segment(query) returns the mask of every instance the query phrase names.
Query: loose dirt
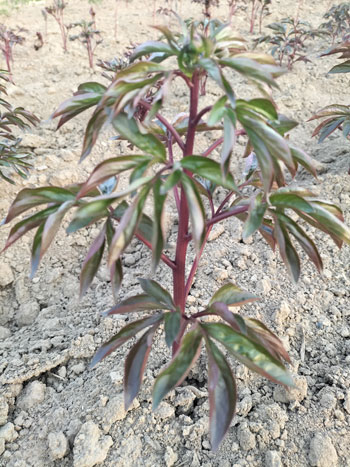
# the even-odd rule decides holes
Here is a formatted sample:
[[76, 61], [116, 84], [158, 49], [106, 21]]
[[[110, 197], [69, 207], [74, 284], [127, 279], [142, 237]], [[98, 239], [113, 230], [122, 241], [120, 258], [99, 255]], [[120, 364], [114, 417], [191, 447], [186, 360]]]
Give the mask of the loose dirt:
[[[229, 280], [261, 296], [261, 302], [241, 308], [241, 314], [261, 319], [281, 337], [290, 354], [297, 388], [289, 393], [234, 363], [239, 395], [238, 411], [227, 436], [217, 453], [211, 452], [208, 431], [207, 367], [204, 353], [183, 384], [169, 395], [155, 413], [151, 412], [151, 389], [154, 378], [169, 359], [169, 352], [162, 337], [158, 335], [146, 371], [142, 390], [132, 408], [125, 414], [123, 407], [123, 361], [126, 345], [89, 372], [87, 366], [96, 349], [125, 324], [124, 318], [115, 319], [100, 317], [113, 303], [106, 270], [102, 270], [84, 299], [78, 301], [78, 278], [81, 264], [88, 247], [98, 230], [92, 227], [67, 237], [62, 229], [33, 280], [28, 280], [31, 240], [27, 237], [0, 257], [0, 466], [19, 467], [36, 466], [188, 466], [310, 466], [329, 467], [350, 466], [350, 251], [347, 246], [340, 251], [322, 234], [314, 234], [326, 267], [321, 277], [303, 256], [303, 274], [296, 287], [288, 280], [281, 261], [258, 236], [242, 244], [240, 224], [232, 219], [212, 232], [217, 241], [211, 241], [190, 295], [190, 306], [196, 309], [204, 305], [217, 287]], [[105, 81], [99, 69], [90, 73], [85, 49], [77, 42], [70, 42], [68, 53], [63, 52], [57, 24], [49, 17], [47, 37], [44, 32], [43, 2], [35, 2], [0, 18], [3, 24], [28, 28], [25, 45], [15, 48], [14, 78], [16, 86], [9, 86], [9, 100], [37, 113], [43, 120], [39, 128], [25, 135], [23, 142], [35, 151], [35, 168], [26, 182], [18, 180], [15, 187], [1, 183], [0, 218], [4, 217], [15, 195], [21, 188], [52, 184], [62, 185], [84, 180], [97, 162], [124, 151], [125, 147], [110, 139], [109, 130], [99, 141], [91, 157], [79, 166], [78, 161], [86, 117], [73, 120], [58, 132], [48, 119], [52, 111], [84, 81]], [[337, 133], [320, 146], [311, 137], [314, 125], [306, 122], [319, 108], [331, 103], [346, 103], [347, 75], [326, 76], [335, 58], [319, 58], [319, 54], [329, 46], [326, 38], [310, 41], [307, 52], [311, 62], [296, 64], [291, 72], [279, 79], [280, 91], [273, 92], [280, 111], [299, 121], [301, 125], [291, 133], [291, 139], [317, 160], [319, 177], [317, 182], [301, 172], [297, 181], [325, 198], [341, 205], [350, 224], [349, 144]], [[103, 42], [96, 51], [96, 57], [107, 60], [122, 54], [126, 46], [156, 37], [156, 32], [151, 29], [153, 2], [118, 1], [117, 39], [114, 38], [114, 0], [104, 0], [95, 7], [97, 24], [103, 35]], [[125, 278], [120, 298], [139, 292], [137, 277], [149, 275], [150, 253], [141, 243], [133, 241], [124, 258]], [[321, 0], [316, 4], [304, 1], [299, 16], [318, 27], [330, 1]], [[264, 20], [264, 25], [296, 13], [296, 1], [272, 0], [271, 15]], [[65, 12], [67, 24], [87, 17], [89, 6], [85, 0], [71, 1]], [[250, 42], [246, 12], [241, 9], [234, 18], [232, 26]], [[200, 17], [200, 6], [185, 0], [174, 5], [184, 17]], [[180, 89], [175, 89], [176, 99], [169, 112], [175, 114], [186, 109], [187, 99]], [[170, 274], [161, 266], [156, 277], [166, 287], [170, 287]], [[33, 47], [37, 30], [45, 34], [45, 45], [36, 52]], [[237, 94], [257, 94], [238, 79], [236, 85]], [[226, 2], [212, 13], [224, 20], [227, 16]], [[0, 245], [4, 245], [10, 227], [0, 228]], [[174, 247], [170, 212], [169, 251]], [[169, 22], [169, 17], [156, 14], [156, 22]]]

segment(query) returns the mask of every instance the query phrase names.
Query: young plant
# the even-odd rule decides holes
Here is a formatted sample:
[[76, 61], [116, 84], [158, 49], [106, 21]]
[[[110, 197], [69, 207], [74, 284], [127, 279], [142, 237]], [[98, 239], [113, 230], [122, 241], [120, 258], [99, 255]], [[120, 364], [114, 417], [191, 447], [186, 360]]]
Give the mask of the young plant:
[[310, 61], [305, 54], [306, 44], [307, 41], [314, 38], [325, 34], [325, 31], [318, 30], [314, 30], [309, 23], [291, 18], [286, 18], [278, 23], [273, 23], [267, 26], [270, 29], [274, 32], [274, 35], [266, 35], [261, 37], [255, 41], [256, 45], [263, 43], [267, 43], [272, 45], [270, 51], [273, 57], [275, 57], [281, 66], [285, 63], [290, 71], [295, 63], [299, 61], [308, 62]]
[[[158, 27], [164, 37], [136, 46], [129, 65], [119, 71], [108, 87], [93, 81], [80, 85], [77, 92], [57, 109], [52, 117], [59, 118], [59, 127], [89, 108], [95, 108], [86, 128], [81, 160], [90, 154], [103, 127], [108, 124], [114, 128], [119, 138], [129, 142], [129, 153], [110, 158], [97, 165], [87, 180], [79, 186], [30, 188], [22, 190], [11, 205], [6, 223], [35, 208], [40, 208], [12, 227], [5, 248], [10, 246], [28, 231], [36, 229], [32, 252], [32, 276], [52, 242], [65, 215], [70, 211], [75, 211], [66, 231], [73, 232], [93, 223], [98, 223], [100, 232], [93, 242], [83, 263], [80, 278], [80, 295], [84, 294], [92, 283], [106, 251], [113, 291], [116, 297], [123, 280], [123, 256], [134, 236], [150, 249], [153, 274], [162, 262], [162, 277], [167, 269], [172, 276], [172, 291], [150, 278], [140, 278], [141, 293], [120, 301], [104, 314], [110, 315], [141, 313], [139, 320], [131, 321], [99, 349], [91, 362], [92, 367], [126, 342], [142, 333], [127, 355], [125, 363], [125, 408], [129, 407], [139, 390], [156, 331], [163, 327], [166, 345], [173, 350], [171, 361], [156, 378], [153, 390], [153, 408], [157, 408], [167, 393], [184, 381], [190, 370], [196, 363], [204, 345], [208, 358], [208, 381], [211, 447], [216, 449], [230, 426], [236, 407], [236, 385], [226, 353], [272, 381], [287, 386], [294, 384], [282, 361], [290, 360], [279, 339], [259, 321], [234, 312], [234, 308], [258, 299], [254, 294], [242, 290], [233, 283], [227, 283], [214, 292], [205, 307], [192, 312], [187, 302], [208, 237], [214, 225], [234, 216], [244, 223], [243, 238], [259, 232], [273, 249], [277, 247], [292, 279], [297, 281], [300, 274], [300, 259], [295, 243], [302, 248], [318, 270], [322, 270], [322, 260], [314, 242], [297, 220], [326, 233], [340, 246], [345, 242], [350, 243], [350, 230], [344, 225], [341, 210], [329, 202], [317, 199], [311, 192], [287, 184], [301, 166], [315, 176], [312, 161], [305, 153], [289, 143], [283, 135], [297, 124], [278, 114], [272, 100], [262, 96], [246, 100], [237, 97], [229, 77], [236, 72], [256, 85], [267, 96], [266, 88], [273, 89], [277, 86], [276, 79], [282, 72], [269, 55], [246, 52], [244, 41], [219, 21], [206, 22], [207, 26], [181, 22], [181, 32], [173, 32], [163, 25]], [[181, 80], [188, 93], [188, 111], [168, 120], [167, 98], [174, 80]], [[177, 227], [173, 232], [176, 240], [175, 252], [172, 256], [166, 249], [163, 215], [170, 202], [175, 206]], [[201, 105], [200, 84], [207, 76], [217, 87], [217, 98], [210, 104]], [[247, 170], [243, 175], [233, 166], [241, 151], [236, 142], [238, 135], [246, 141]], [[199, 149], [198, 140], [203, 133], [212, 135], [211, 143], [204, 151]], [[127, 185], [117, 189], [120, 174], [130, 174]], [[145, 215], [145, 205], [153, 206], [153, 216]], [[105, 188], [112, 176], [111, 189]]]
[[15, 184], [11, 177], [11, 173], [15, 172], [25, 179], [29, 170], [33, 166], [27, 161], [32, 154], [24, 151], [20, 144], [21, 139], [16, 136], [13, 131], [14, 127], [20, 130], [28, 129], [31, 125], [35, 125], [40, 121], [36, 116], [20, 107], [14, 108], [3, 98], [2, 94], [6, 94], [5, 82], [9, 80], [6, 71], [0, 70], [0, 178], [10, 183]]
[[15, 31], [11, 29], [7, 29], [5, 25], [0, 25], [0, 47], [6, 62], [7, 70], [9, 73], [9, 78], [12, 82], [12, 75], [11, 64], [13, 61], [13, 49], [14, 45], [19, 44], [23, 44], [25, 38], [18, 34], [23, 31], [20, 29], [19, 33], [15, 33]]
[[262, 27], [262, 23], [263, 17], [267, 15], [268, 13], [268, 7], [271, 3], [271, 0], [250, 0], [251, 5], [250, 18], [250, 28], [249, 32], [252, 33], [254, 32], [254, 28], [256, 20], [258, 17], [259, 29], [259, 33], [261, 33]]
[[211, 7], [220, 5], [219, 4], [219, 0], [192, 0], [193, 3], [199, 3], [203, 4], [204, 8], [203, 13], [206, 18], [209, 19], [211, 18]]
[[59, 26], [61, 34], [63, 46], [64, 51], [67, 52], [67, 35], [68, 29], [66, 25], [64, 23], [64, 9], [66, 8], [67, 4], [64, 0], [54, 0], [52, 6], [48, 7], [45, 7], [45, 11], [55, 19]]
[[[324, 119], [315, 129], [312, 136], [318, 136], [318, 142], [321, 143], [328, 137], [337, 130], [341, 130], [346, 139], [350, 140], [350, 105], [338, 104], [332, 104], [325, 107], [318, 111], [309, 121], [320, 119]], [[342, 59], [346, 59], [346, 61], [340, 64], [336, 65], [328, 72], [329, 74], [346, 73], [350, 73], [350, 41], [346, 41], [334, 47], [333, 47], [320, 56], [327, 56], [335, 54], [342, 54], [337, 58]], [[348, 172], [350, 175], [350, 166]]]
[[338, 5], [333, 6], [324, 14], [324, 19], [328, 20], [320, 25], [320, 29], [328, 31], [332, 38], [332, 45], [339, 36], [343, 38], [350, 33], [350, 2], [346, 2]]
[[95, 29], [94, 24], [95, 26], [95, 20], [88, 22], [84, 20], [73, 24], [69, 27], [71, 28], [80, 27], [80, 33], [76, 35], [70, 36], [70, 40], [79, 40], [86, 48], [88, 56], [89, 65], [92, 70], [94, 67], [93, 59], [96, 48], [102, 41], [102, 39], [99, 31]]

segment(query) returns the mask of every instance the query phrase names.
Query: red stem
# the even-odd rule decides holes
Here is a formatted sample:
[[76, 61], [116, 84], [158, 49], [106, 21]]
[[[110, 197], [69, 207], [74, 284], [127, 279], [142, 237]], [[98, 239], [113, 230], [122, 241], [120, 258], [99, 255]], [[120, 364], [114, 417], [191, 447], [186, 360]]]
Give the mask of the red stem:
[[[183, 152], [185, 148], [185, 146], [181, 138], [181, 137], [172, 124], [169, 123], [161, 114], [157, 113], [156, 116], [159, 121], [163, 124], [172, 135]], [[152, 104], [151, 104], [146, 101], [142, 99], [139, 103], [141, 105], [147, 109], [149, 110], [152, 108]]]
[[[186, 297], [185, 272], [187, 249], [189, 241], [188, 235], [189, 219], [189, 210], [187, 200], [183, 188], [181, 189], [179, 220], [175, 260], [176, 267], [173, 271], [173, 289], [174, 303], [180, 310], [183, 317], [182, 322], [184, 321]], [[192, 86], [190, 89], [190, 108], [188, 129], [185, 147], [183, 153], [183, 157], [193, 154], [194, 143], [195, 139], [196, 129], [195, 123], [197, 115], [199, 94], [199, 77], [197, 72], [194, 72], [192, 79]], [[184, 332], [187, 326], [181, 326], [181, 331], [173, 345], [172, 350], [173, 356], [178, 349]]]

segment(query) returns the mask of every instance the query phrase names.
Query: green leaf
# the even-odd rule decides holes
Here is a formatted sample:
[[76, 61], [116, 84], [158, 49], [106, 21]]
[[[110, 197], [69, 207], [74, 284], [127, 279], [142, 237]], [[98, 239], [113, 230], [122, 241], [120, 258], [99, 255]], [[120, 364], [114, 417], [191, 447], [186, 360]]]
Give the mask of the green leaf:
[[45, 209], [31, 216], [26, 218], [19, 222], [12, 228], [10, 232], [4, 248], [2, 251], [6, 250], [10, 246], [20, 238], [26, 233], [36, 227], [42, 224], [43, 225], [48, 216], [53, 213], [57, 210], [59, 206], [55, 205]]
[[298, 125], [298, 122], [292, 120], [285, 116], [281, 114], [278, 114], [278, 120], [269, 120], [269, 122], [268, 122], [271, 126], [273, 128], [282, 136], [283, 136], [294, 128]]
[[[115, 301], [117, 300], [117, 296], [123, 279], [123, 271], [121, 259], [119, 259], [111, 266], [110, 271], [110, 275], [112, 291]], [[110, 247], [113, 237], [115, 233], [115, 229], [110, 219], [107, 219], [106, 226], [106, 233], [108, 248]]]
[[211, 78], [217, 83], [226, 94], [232, 106], [235, 107], [235, 96], [231, 86], [225, 77], [219, 65], [213, 60], [209, 58], [202, 58], [198, 60], [199, 65], [203, 67]]
[[114, 199], [110, 197], [101, 198], [100, 199], [96, 199], [83, 205], [82, 207], [78, 208], [74, 215], [72, 220], [66, 229], [67, 233], [72, 233], [100, 219], [109, 215], [108, 207], [111, 205]]
[[231, 153], [236, 140], [235, 130], [235, 126], [232, 120], [227, 112], [226, 112], [224, 116], [224, 139], [222, 148], [221, 153], [221, 167], [224, 174], [227, 175]]
[[244, 291], [235, 285], [231, 283], [227, 283], [215, 292], [210, 301], [208, 306], [210, 307], [212, 305], [216, 302], [220, 302], [224, 303], [228, 306], [240, 306], [247, 303], [254, 301], [259, 300], [259, 297], [249, 292]]
[[296, 239], [306, 253], [317, 268], [320, 273], [323, 268], [322, 260], [318, 251], [314, 243], [311, 239], [301, 227], [289, 217], [281, 213], [277, 212], [277, 217], [283, 222], [285, 226], [288, 230]]
[[294, 193], [291, 193], [284, 189], [282, 189], [273, 193], [269, 196], [269, 200], [272, 206], [279, 207], [294, 209], [297, 209], [304, 212], [309, 213], [309, 214], [313, 212], [313, 206], [303, 198]]
[[159, 177], [153, 186], [154, 204], [154, 220], [153, 224], [152, 245], [152, 271], [155, 272], [161, 258], [162, 253], [164, 246], [164, 235], [162, 222], [163, 218], [163, 209], [166, 198], [166, 194], [161, 194], [161, 190], [162, 184]]
[[290, 144], [290, 148], [292, 156], [295, 161], [306, 169], [306, 170], [314, 175], [314, 177], [317, 177], [316, 170], [313, 159], [307, 155], [304, 151], [291, 145]]
[[208, 118], [208, 123], [207, 121], [208, 126], [213, 126], [215, 125], [222, 120], [226, 111], [226, 107], [227, 97], [226, 95], [220, 98], [213, 106]]
[[178, 53], [171, 47], [169, 45], [159, 41], [148, 41], [135, 48], [134, 52], [130, 58], [130, 62], [134, 61], [138, 58], [142, 56], [149, 55], [154, 53], [159, 54], [164, 58], [168, 57], [172, 55], [177, 55]]
[[275, 228], [274, 230], [275, 238], [278, 244], [280, 253], [283, 260], [286, 266], [290, 276], [296, 284], [298, 280], [300, 275], [300, 261], [297, 253], [290, 240], [290, 238], [286, 229], [282, 223], [276, 219], [275, 222]]
[[125, 361], [124, 384], [124, 399], [125, 411], [129, 408], [139, 391], [141, 385], [145, 367], [148, 359], [152, 344], [154, 334], [157, 328], [160, 323], [158, 323], [143, 334], [139, 341], [132, 347]]
[[122, 301], [118, 304], [106, 312], [103, 313], [103, 316], [108, 316], [112, 314], [123, 314], [133, 312], [145, 311], [147, 310], [174, 309], [168, 305], [163, 303], [151, 296], [147, 294], [140, 294], [135, 296], [130, 297]]
[[182, 159], [180, 163], [183, 168], [188, 170], [195, 174], [200, 176], [218, 185], [231, 190], [238, 191], [238, 189], [231, 174], [229, 172], [226, 177], [223, 177], [220, 165], [215, 161], [211, 159], [205, 157], [199, 156], [187, 156]]
[[206, 345], [208, 356], [208, 366], [209, 370], [208, 381], [208, 386], [210, 410], [210, 436], [212, 450], [216, 451], [230, 426], [233, 417], [235, 413], [237, 396], [236, 385], [230, 368], [224, 356], [215, 344], [210, 339], [206, 339]]
[[97, 107], [89, 120], [85, 130], [82, 150], [82, 154], [80, 158], [80, 163], [90, 154], [93, 147], [97, 140], [99, 134], [104, 125], [108, 119], [108, 115], [104, 107]]
[[154, 326], [156, 323], [160, 323], [163, 319], [163, 315], [161, 314], [148, 317], [136, 321], [129, 324], [124, 327], [114, 336], [107, 342], [103, 344], [94, 356], [90, 364], [90, 368], [94, 367], [100, 361], [118, 348], [122, 345], [128, 340], [133, 337], [138, 333], [145, 328], [150, 326]]
[[232, 355], [252, 370], [273, 381], [288, 386], [295, 386], [289, 373], [285, 368], [283, 364], [273, 356], [260, 344], [253, 341], [248, 337], [241, 334], [234, 330], [228, 325], [220, 323], [202, 323], [201, 325], [205, 330], [209, 336], [213, 338], [223, 345]]
[[141, 132], [135, 119], [133, 118], [129, 119], [125, 113], [121, 112], [113, 119], [112, 123], [115, 129], [125, 138], [133, 144], [142, 150], [149, 154], [153, 155], [160, 161], [165, 162], [166, 158], [166, 152], [165, 148], [159, 139], [154, 135], [150, 133], [143, 133]]
[[[141, 217], [136, 231], [136, 235], [141, 235], [150, 245], [152, 244], [153, 226], [153, 222], [151, 218], [144, 214], [143, 213]], [[127, 202], [124, 201], [118, 205], [113, 212], [113, 217], [119, 220], [123, 215], [129, 206]]]
[[245, 100], [237, 100], [237, 109], [241, 106], [244, 108], [248, 108], [262, 116], [268, 119], [273, 121], [278, 119], [278, 115], [276, 109], [274, 105], [270, 100], [262, 98], [252, 99], [247, 101]]
[[67, 212], [73, 205], [75, 201], [65, 201], [56, 211], [49, 215], [45, 222], [43, 231], [42, 236], [41, 242], [40, 261], [43, 256], [47, 250], [54, 238], [59, 229], [61, 223], [64, 217]]
[[350, 60], [348, 60], [346, 61], [331, 68], [331, 70], [327, 73], [331, 74], [342, 73], [349, 73], [350, 71]]
[[187, 175], [183, 173], [181, 180], [182, 186], [185, 193], [189, 209], [190, 216], [192, 229], [192, 235], [195, 247], [198, 252], [204, 240], [205, 232], [205, 213], [203, 205], [200, 196], [196, 187], [193, 181]]
[[161, 186], [159, 191], [161, 195], [165, 195], [169, 191], [175, 186], [176, 186], [179, 181], [180, 180], [182, 175], [182, 171], [180, 170], [174, 170], [174, 171], [170, 173], [167, 177], [165, 181]]
[[[309, 214], [312, 218], [316, 220], [318, 224], [317, 228], [319, 228], [335, 238], [341, 243], [342, 242], [350, 243], [350, 230], [343, 222], [341, 211], [339, 212], [337, 207], [331, 204], [321, 202], [317, 200], [312, 201], [313, 212]], [[305, 217], [301, 216], [306, 220], [310, 223]], [[301, 215], [301, 211], [297, 213]]]
[[37, 230], [33, 240], [32, 248], [31, 253], [31, 269], [30, 278], [31, 280], [34, 276], [38, 268], [40, 260], [41, 243], [43, 228], [44, 230], [44, 223], [42, 223]]
[[86, 257], [84, 260], [80, 276], [80, 297], [82, 297], [85, 293], [91, 284], [99, 268], [103, 254], [105, 245], [106, 229], [106, 223], [103, 228], [92, 244]]
[[101, 184], [104, 181], [125, 171], [132, 169], [136, 167], [140, 164], [144, 162], [150, 162], [151, 160], [150, 156], [138, 155], [133, 155], [129, 156], [124, 156], [108, 159], [97, 165], [91, 174], [88, 179], [82, 186], [76, 198], [82, 198], [94, 188]]
[[138, 278], [138, 280], [144, 292], [155, 299], [155, 300], [161, 304], [165, 305], [170, 308], [168, 309], [175, 310], [175, 305], [171, 296], [170, 293], [161, 286], [156, 281], [148, 279]]
[[274, 78], [284, 71], [279, 67], [271, 65], [261, 64], [254, 60], [244, 57], [236, 57], [234, 58], [227, 58], [219, 60], [220, 65], [229, 67], [233, 69], [241, 74], [247, 78], [263, 82], [267, 84], [271, 87], [279, 88]]
[[41, 188], [26, 188], [19, 192], [11, 206], [5, 221], [6, 224], [14, 218], [26, 211], [36, 206], [47, 203], [54, 203], [61, 204], [67, 201], [75, 200], [75, 195], [66, 189], [57, 187], [43, 187]]
[[243, 233], [242, 236], [244, 240], [254, 233], [259, 229], [263, 221], [264, 215], [268, 205], [264, 202], [262, 202], [263, 194], [258, 194], [252, 201], [250, 206], [248, 218], [244, 225]]
[[82, 112], [93, 106], [98, 104], [107, 88], [97, 83], [85, 83], [80, 85], [77, 92], [74, 96], [70, 98], [61, 104], [58, 109], [54, 112], [51, 118], [56, 118], [62, 116], [58, 124], [58, 128], [59, 128], [68, 121]]
[[154, 384], [152, 398], [153, 396], [153, 409], [155, 410], [167, 393], [180, 384], [185, 379], [191, 368], [195, 363], [200, 355], [202, 335], [198, 329], [194, 329], [186, 334], [182, 340], [180, 348], [166, 369], [159, 374]]
[[174, 311], [172, 311], [164, 314], [165, 337], [166, 344], [170, 348], [175, 340], [178, 334], [179, 334], [181, 321], [181, 312], [178, 310]]
[[142, 215], [142, 211], [149, 192], [151, 187], [149, 186], [144, 186], [141, 190], [132, 203], [125, 212], [117, 228], [110, 247], [108, 262], [110, 268], [119, 258], [131, 241], [136, 231], [139, 222]]

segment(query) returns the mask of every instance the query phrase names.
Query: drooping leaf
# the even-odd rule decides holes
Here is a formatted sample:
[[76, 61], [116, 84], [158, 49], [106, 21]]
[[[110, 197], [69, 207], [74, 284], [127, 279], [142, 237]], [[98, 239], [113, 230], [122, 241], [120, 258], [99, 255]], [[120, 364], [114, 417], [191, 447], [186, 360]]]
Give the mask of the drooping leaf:
[[109, 215], [108, 207], [111, 205], [114, 200], [113, 198], [106, 196], [108, 197], [93, 200], [93, 201], [86, 203], [79, 208], [75, 212], [72, 220], [66, 229], [67, 233], [72, 233], [100, 219]]
[[153, 409], [155, 410], [167, 393], [180, 384], [186, 377], [191, 368], [195, 363], [199, 356], [201, 348], [202, 333], [197, 329], [193, 329], [186, 334], [182, 340], [178, 351], [166, 369], [159, 374], [154, 384], [152, 397], [153, 399]]
[[273, 193], [269, 197], [269, 201], [273, 206], [300, 210], [309, 214], [313, 212], [313, 206], [301, 196], [300, 196], [293, 192], [288, 192], [288, 190], [282, 188], [282, 189]]
[[322, 260], [315, 244], [302, 228], [292, 219], [284, 214], [278, 212], [277, 217], [282, 220], [284, 224], [287, 229], [295, 238], [317, 268], [320, 273], [323, 268]]
[[164, 246], [165, 239], [163, 229], [163, 213], [164, 205], [166, 198], [166, 194], [162, 194], [161, 191], [162, 184], [159, 178], [153, 186], [154, 206], [154, 220], [153, 224], [152, 245], [152, 271], [155, 272], [161, 258]]
[[275, 227], [274, 232], [277, 243], [279, 247], [280, 254], [286, 266], [290, 276], [296, 284], [300, 276], [300, 260], [298, 255], [291, 241], [288, 233], [284, 225], [276, 218], [275, 221]]
[[218, 323], [202, 323], [202, 325], [209, 336], [213, 338], [223, 345], [232, 355], [252, 370], [273, 381], [284, 385], [291, 386], [295, 385], [289, 373], [281, 362], [269, 353], [262, 345], [255, 342], [248, 337], [236, 331], [226, 324]]
[[154, 156], [160, 161], [164, 162], [166, 159], [166, 153], [165, 148], [159, 139], [154, 135], [150, 133], [143, 133], [141, 132], [135, 119], [133, 118], [129, 118], [125, 113], [121, 112], [113, 119], [112, 123], [115, 129], [125, 138], [130, 142], [146, 153]]
[[5, 221], [6, 224], [14, 218], [26, 211], [36, 206], [47, 203], [54, 203], [61, 204], [67, 201], [73, 201], [76, 197], [69, 190], [58, 187], [44, 187], [40, 188], [26, 188], [19, 192], [11, 206]]
[[189, 209], [190, 216], [192, 229], [192, 235], [195, 247], [198, 252], [204, 240], [205, 232], [205, 213], [203, 205], [200, 196], [196, 187], [193, 181], [187, 175], [183, 173], [181, 180], [182, 186], [185, 193]]
[[235, 285], [231, 283], [227, 283], [215, 292], [210, 300], [208, 305], [209, 307], [216, 302], [220, 302], [224, 303], [228, 306], [240, 306], [247, 303], [254, 301], [259, 300], [259, 297], [249, 292], [244, 291]]
[[113, 314], [123, 314], [132, 312], [136, 312], [150, 310], [173, 309], [173, 307], [170, 308], [170, 305], [167, 305], [156, 299], [152, 296], [147, 294], [141, 294], [134, 296], [130, 297], [122, 301], [102, 315], [107, 316]]
[[125, 410], [128, 410], [134, 399], [138, 393], [141, 385], [145, 367], [148, 359], [152, 344], [153, 337], [156, 330], [160, 323], [160, 321], [147, 331], [146, 331], [136, 344], [131, 349], [125, 361], [124, 384], [124, 400]]
[[164, 314], [165, 339], [166, 343], [168, 347], [171, 347], [177, 336], [180, 330], [181, 316], [181, 314], [179, 310], [175, 310]]
[[148, 41], [135, 48], [134, 52], [130, 58], [130, 62], [134, 61], [138, 58], [142, 56], [153, 54], [158, 54], [165, 58], [177, 54], [172, 47], [169, 46], [169, 45], [159, 41]]
[[297, 211], [298, 215], [308, 222], [308, 223], [330, 235], [337, 245], [340, 248], [343, 242], [350, 243], [350, 230], [344, 223], [341, 211], [334, 205], [317, 200], [313, 200], [312, 202], [308, 201], [312, 204], [313, 209], [312, 213], [305, 214], [300, 211]]
[[117, 175], [123, 172], [134, 168], [140, 164], [147, 161], [149, 162], [151, 159], [150, 157], [142, 155], [133, 155], [129, 156], [122, 156], [108, 159], [97, 165], [91, 174], [88, 179], [82, 186], [76, 198], [81, 198], [85, 196], [91, 190], [99, 185], [104, 181], [108, 179], [113, 176]]
[[34, 228], [44, 224], [45, 220], [47, 219], [49, 215], [53, 213], [58, 209], [59, 205], [54, 205], [39, 212], [31, 216], [26, 218], [14, 225], [10, 232], [4, 248], [2, 251], [6, 250], [10, 246], [20, 238], [26, 233]]
[[114, 336], [107, 342], [103, 344], [94, 356], [90, 364], [90, 368], [94, 367], [98, 363], [104, 358], [114, 351], [122, 345], [128, 340], [147, 327], [153, 326], [157, 323], [160, 323], [163, 319], [163, 314], [158, 314], [144, 318], [140, 320], [135, 321], [125, 326]]
[[56, 211], [49, 215], [45, 222], [43, 231], [42, 236], [41, 243], [40, 260], [47, 250], [54, 238], [59, 229], [61, 223], [64, 217], [67, 212], [73, 205], [75, 201], [67, 201], [63, 203]]
[[211, 78], [218, 84], [225, 93], [230, 101], [231, 104], [234, 108], [235, 104], [235, 96], [231, 86], [227, 79], [226, 79], [222, 70], [215, 61], [209, 58], [200, 58], [198, 62], [206, 71]]
[[151, 187], [146, 185], [135, 198], [132, 204], [128, 208], [121, 219], [111, 243], [108, 261], [110, 267], [117, 261], [131, 241], [134, 235], [141, 217], [143, 208], [144, 205]]
[[242, 236], [244, 240], [254, 233], [259, 229], [263, 221], [264, 216], [267, 208], [267, 204], [262, 201], [263, 197], [262, 194], [258, 194], [252, 201], [250, 206], [248, 218], [244, 225], [243, 233]]
[[231, 154], [236, 140], [235, 128], [235, 124], [233, 120], [227, 111], [224, 116], [224, 138], [223, 145], [221, 151], [221, 168], [224, 175], [228, 177], [228, 171]]
[[41, 224], [37, 230], [33, 240], [32, 248], [31, 253], [31, 269], [30, 278], [32, 279], [34, 276], [38, 268], [40, 260], [41, 243], [43, 228], [44, 230], [44, 223], [41, 223]]
[[106, 231], [106, 223], [101, 231], [92, 244], [87, 255], [84, 260], [81, 271], [80, 278], [80, 297], [82, 297], [85, 293], [91, 284], [97, 272], [100, 265], [104, 250], [105, 245]]
[[195, 174], [200, 176], [212, 182], [219, 186], [232, 190], [238, 191], [238, 189], [231, 174], [229, 173], [224, 177], [221, 170], [220, 164], [213, 160], [205, 157], [199, 156], [187, 156], [181, 160], [181, 166]]
[[214, 343], [211, 339], [206, 339], [206, 345], [208, 356], [208, 366], [209, 370], [208, 381], [208, 386], [210, 410], [210, 432], [211, 446], [214, 452], [217, 450], [220, 443], [228, 430], [235, 412], [237, 396], [236, 385], [230, 368], [223, 354]]
[[314, 162], [312, 158], [302, 150], [291, 145], [289, 145], [293, 159], [302, 166], [309, 172], [315, 176], [317, 178], [316, 170]]
[[182, 174], [181, 170], [174, 170], [174, 171], [170, 173], [167, 177], [165, 181], [160, 188], [160, 195], [164, 195], [177, 185], [181, 178]]
[[209, 126], [213, 126], [215, 125], [222, 120], [226, 111], [226, 106], [227, 98], [226, 96], [222, 96], [213, 106], [210, 112], [208, 119], [208, 124]]
[[256, 61], [245, 57], [239, 57], [237, 56], [233, 58], [227, 58], [219, 60], [220, 65], [229, 67], [233, 69], [247, 78], [262, 82], [267, 84], [271, 87], [279, 88], [274, 78], [285, 72], [279, 67], [272, 65], [264, 64], [260, 64]]
[[68, 121], [82, 112], [98, 104], [106, 90], [106, 88], [98, 83], [85, 83], [79, 87], [77, 93], [72, 97], [67, 100], [60, 105], [58, 109], [54, 112], [51, 118], [61, 117], [58, 124], [58, 128], [59, 128]]
[[[112, 291], [115, 301], [117, 300], [117, 296], [123, 279], [123, 273], [122, 262], [120, 258], [110, 267], [110, 275]], [[106, 226], [106, 235], [107, 239], [108, 247], [109, 248], [112, 242], [113, 237], [115, 233], [115, 229], [112, 223], [111, 219], [107, 219]]]
[[170, 293], [161, 286], [156, 281], [148, 279], [138, 278], [138, 282], [139, 281], [142, 288], [145, 293], [152, 297], [161, 304], [166, 305], [170, 310], [175, 310], [175, 305], [171, 296]]
[[251, 318], [247, 318], [243, 321], [245, 321], [246, 328], [246, 332], [250, 339], [260, 344], [272, 355], [278, 360], [282, 362], [283, 359], [289, 363], [291, 363], [290, 357], [284, 348], [282, 343], [279, 338], [266, 327], [261, 321]]

